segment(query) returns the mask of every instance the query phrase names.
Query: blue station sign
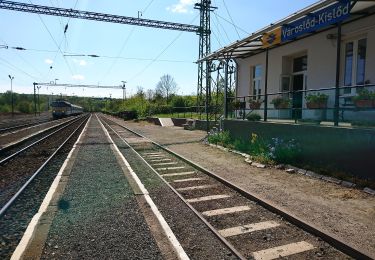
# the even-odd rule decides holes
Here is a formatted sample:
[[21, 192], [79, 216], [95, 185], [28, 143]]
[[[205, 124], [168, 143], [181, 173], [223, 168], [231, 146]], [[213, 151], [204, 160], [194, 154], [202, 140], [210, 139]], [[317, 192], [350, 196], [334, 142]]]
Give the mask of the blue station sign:
[[350, 16], [350, 0], [344, 0], [337, 3], [327, 7], [321, 10], [309, 14], [305, 17], [293, 22], [282, 26], [281, 37], [282, 42], [294, 39], [299, 36], [319, 29], [342, 21], [346, 19]]

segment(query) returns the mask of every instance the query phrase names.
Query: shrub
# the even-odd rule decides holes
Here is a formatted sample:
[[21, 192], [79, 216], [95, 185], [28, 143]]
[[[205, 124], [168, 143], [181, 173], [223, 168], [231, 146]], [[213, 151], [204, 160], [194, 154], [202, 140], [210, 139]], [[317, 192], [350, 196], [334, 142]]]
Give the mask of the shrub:
[[208, 137], [208, 139], [209, 143], [213, 143], [219, 145], [226, 146], [230, 145], [232, 141], [230, 135], [228, 131], [221, 131], [223, 132], [211, 133]]
[[271, 104], [273, 104], [275, 108], [286, 108], [290, 107], [291, 103], [290, 99], [281, 97], [278, 97], [274, 98], [271, 102]]
[[261, 120], [261, 116], [260, 115], [255, 113], [250, 113], [252, 114], [248, 114], [246, 117], [247, 120], [250, 121], [259, 121]]
[[319, 93], [315, 94], [310, 94], [305, 97], [306, 101], [310, 103], [326, 103], [328, 99], [328, 95]]
[[296, 141], [295, 139], [288, 140], [284, 140], [280, 138], [273, 138], [268, 146], [269, 153], [271, 158], [280, 163], [293, 163], [297, 161], [301, 154], [301, 149], [299, 145]]

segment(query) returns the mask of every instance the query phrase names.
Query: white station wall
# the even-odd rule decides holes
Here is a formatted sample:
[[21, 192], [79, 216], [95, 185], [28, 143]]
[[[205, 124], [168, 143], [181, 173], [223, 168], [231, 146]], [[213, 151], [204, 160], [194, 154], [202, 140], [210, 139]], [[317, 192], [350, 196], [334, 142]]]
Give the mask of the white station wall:
[[[338, 29], [334, 28], [315, 35], [278, 47], [269, 51], [268, 89], [268, 93], [276, 92], [280, 91], [280, 78], [285, 70], [285, 66], [283, 69], [283, 57], [292, 57], [300, 53], [304, 53], [308, 55], [307, 82], [307, 89], [315, 89], [335, 86], [336, 70], [336, 39], [327, 39], [327, 34], [336, 34]], [[375, 84], [375, 16], [373, 15], [366, 18], [343, 25], [342, 29], [343, 39], [343, 43], [351, 39], [356, 39], [360, 37], [367, 37], [366, 66], [366, 80], [369, 80], [371, 84]], [[251, 67], [258, 65], [262, 65], [262, 93], [264, 93], [266, 53], [264, 52], [245, 59], [238, 59], [238, 83], [237, 96], [244, 96], [251, 95]], [[341, 65], [341, 82], [343, 77], [345, 44], [342, 44]]]

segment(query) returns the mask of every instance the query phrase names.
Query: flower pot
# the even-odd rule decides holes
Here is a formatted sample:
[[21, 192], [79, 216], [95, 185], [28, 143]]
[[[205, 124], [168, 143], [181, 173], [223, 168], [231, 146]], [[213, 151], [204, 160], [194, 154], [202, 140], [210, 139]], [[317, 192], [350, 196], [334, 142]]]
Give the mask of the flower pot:
[[306, 105], [308, 109], [323, 109], [327, 108], [327, 102], [307, 102]]
[[374, 107], [374, 103], [375, 103], [373, 100], [369, 100], [361, 99], [359, 100], [355, 100], [354, 103], [356, 107], [361, 108], [369, 108]]
[[289, 104], [285, 103], [280, 103], [282, 104], [274, 105], [275, 109], [285, 109], [289, 108]]
[[260, 103], [256, 102], [253, 102], [249, 104], [250, 109], [255, 110], [255, 109], [259, 109], [261, 107], [261, 103], [259, 102]]

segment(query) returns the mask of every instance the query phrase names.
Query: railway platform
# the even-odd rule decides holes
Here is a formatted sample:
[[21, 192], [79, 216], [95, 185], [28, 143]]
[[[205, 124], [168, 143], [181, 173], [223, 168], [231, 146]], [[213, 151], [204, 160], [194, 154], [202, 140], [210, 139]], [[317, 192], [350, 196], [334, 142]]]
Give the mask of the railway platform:
[[92, 116], [86, 127], [75, 146], [74, 150], [60, 172], [60, 182], [55, 182], [45, 200], [38, 214], [32, 221], [16, 251], [12, 258], [37, 259], [100, 259], [119, 259], [126, 255], [130, 259], [145, 259], [149, 257], [156, 259], [162, 259], [162, 255], [143, 215], [137, 200], [137, 190], [133, 190], [125, 176], [128, 170], [119, 163], [111, 148], [111, 144], [97, 119]]

